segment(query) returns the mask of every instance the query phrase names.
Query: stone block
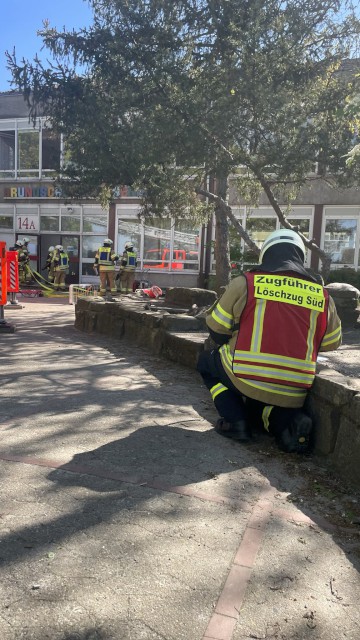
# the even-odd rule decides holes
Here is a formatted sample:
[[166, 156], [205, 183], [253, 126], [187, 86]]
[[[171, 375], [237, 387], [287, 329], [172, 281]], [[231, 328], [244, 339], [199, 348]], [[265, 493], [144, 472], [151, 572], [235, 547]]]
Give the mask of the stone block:
[[168, 315], [162, 318], [162, 327], [165, 331], [176, 332], [187, 332], [198, 331], [202, 329], [202, 325], [196, 317], [185, 315]]
[[199, 308], [203, 307], [210, 306], [216, 301], [217, 297], [216, 292], [198, 288], [175, 287], [167, 289], [165, 296], [165, 304], [183, 307], [190, 309], [195, 303]]
[[199, 354], [204, 348], [203, 336], [197, 340], [193, 340], [193, 334], [190, 338], [187, 334], [181, 334], [164, 332], [161, 352], [161, 356], [173, 361], [195, 369]]
[[332, 462], [334, 466], [338, 471], [340, 475], [350, 481], [360, 485], [360, 423], [359, 419], [360, 411], [360, 395], [358, 394], [354, 399], [352, 404], [347, 414], [343, 413], [340, 418], [340, 423], [337, 440], [332, 458]]
[[350, 299], [354, 298], [359, 299], [360, 297], [360, 292], [357, 288], [352, 285], [345, 283], [331, 283], [325, 286], [326, 289], [333, 298], [341, 298]]

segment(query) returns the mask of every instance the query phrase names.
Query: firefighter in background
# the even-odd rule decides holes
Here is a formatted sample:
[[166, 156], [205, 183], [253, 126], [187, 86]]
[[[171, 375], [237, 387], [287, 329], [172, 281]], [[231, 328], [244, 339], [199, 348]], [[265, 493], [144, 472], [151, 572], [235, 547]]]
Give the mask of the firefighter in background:
[[20, 285], [29, 284], [32, 279], [30, 267], [29, 265], [30, 261], [29, 253], [26, 246], [24, 246], [24, 240], [16, 240], [14, 247], [10, 250], [16, 250], [18, 255], [18, 265], [19, 283]]
[[54, 276], [54, 284], [57, 290], [66, 290], [65, 278], [69, 267], [69, 258], [62, 245], [56, 245], [53, 254]]
[[106, 295], [107, 288], [108, 286], [112, 295], [117, 295], [117, 289], [115, 281], [115, 265], [119, 258], [118, 254], [115, 253], [112, 248], [113, 242], [109, 237], [103, 240], [103, 245], [99, 248], [95, 256], [94, 270], [99, 275], [100, 281], [100, 289], [99, 293], [103, 296]]
[[30, 264], [30, 254], [28, 246], [30, 242], [30, 238], [25, 236], [22, 240], [23, 246], [23, 252], [25, 256], [25, 282], [29, 284], [32, 280], [32, 276]]
[[48, 252], [45, 264], [42, 270], [47, 270], [47, 278], [48, 282], [53, 283], [54, 281], [54, 259], [53, 261], [54, 256], [55, 248], [53, 245], [48, 248]]
[[133, 292], [133, 286], [135, 279], [135, 271], [137, 263], [137, 255], [134, 249], [134, 243], [130, 241], [125, 243], [125, 249], [122, 255], [120, 265], [120, 271], [118, 277], [120, 281], [120, 289], [121, 293], [126, 294]]
[[318, 351], [332, 351], [340, 346], [342, 337], [341, 324], [333, 301], [324, 287], [304, 267], [305, 247], [299, 235], [292, 230], [282, 229], [271, 233], [264, 241], [260, 254], [260, 265], [233, 280], [206, 317], [211, 337], [220, 346], [212, 351], [205, 351], [200, 355], [197, 368], [210, 392], [220, 418], [214, 428], [220, 435], [241, 441], [247, 441], [251, 438], [250, 424], [261, 424], [275, 438], [278, 445], [283, 451], [301, 453], [308, 451], [311, 443], [312, 420], [302, 409], [308, 392], [315, 378]]

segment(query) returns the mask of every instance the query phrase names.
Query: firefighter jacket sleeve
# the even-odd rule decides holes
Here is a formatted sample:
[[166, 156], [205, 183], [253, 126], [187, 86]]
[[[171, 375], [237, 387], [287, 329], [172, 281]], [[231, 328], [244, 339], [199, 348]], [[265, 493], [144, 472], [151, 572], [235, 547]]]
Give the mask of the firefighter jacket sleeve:
[[214, 307], [210, 309], [209, 314], [206, 319], [206, 322], [213, 340], [218, 344], [225, 344], [232, 336], [234, 331], [238, 329], [237, 323], [245, 306], [247, 297], [247, 292], [246, 279], [242, 275], [232, 281]]
[[335, 305], [333, 299], [329, 296], [328, 316], [327, 323], [327, 329], [320, 346], [320, 351], [330, 351], [335, 350], [341, 345], [342, 339], [342, 331], [341, 322], [338, 316]]

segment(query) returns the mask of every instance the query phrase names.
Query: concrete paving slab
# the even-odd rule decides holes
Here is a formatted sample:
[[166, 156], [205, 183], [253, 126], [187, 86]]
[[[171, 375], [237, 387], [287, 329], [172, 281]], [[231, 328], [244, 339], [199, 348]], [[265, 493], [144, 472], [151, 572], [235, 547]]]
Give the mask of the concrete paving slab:
[[[142, 349], [98, 335], [83, 334], [74, 328], [74, 308], [64, 300], [34, 299], [15, 312], [17, 333], [1, 336], [0, 445], [1, 504], [0, 509], [0, 638], [6, 640], [244, 640], [250, 638], [353, 640], [360, 638], [359, 599], [360, 535], [356, 517], [360, 516], [360, 497], [349, 488], [338, 485], [321, 459], [282, 455], [265, 436], [244, 447], [218, 436], [211, 427], [216, 416], [207, 392], [196, 372], [154, 357]], [[11, 321], [11, 308], [5, 315]]]

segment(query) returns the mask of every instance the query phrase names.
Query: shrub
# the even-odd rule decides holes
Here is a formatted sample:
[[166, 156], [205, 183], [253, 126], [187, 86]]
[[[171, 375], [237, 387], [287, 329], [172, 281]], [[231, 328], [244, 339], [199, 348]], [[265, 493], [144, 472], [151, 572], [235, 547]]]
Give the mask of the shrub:
[[355, 269], [348, 267], [343, 268], [330, 271], [327, 280], [327, 284], [334, 283], [346, 283], [351, 285], [355, 287], [360, 290], [360, 271], [355, 271]]

